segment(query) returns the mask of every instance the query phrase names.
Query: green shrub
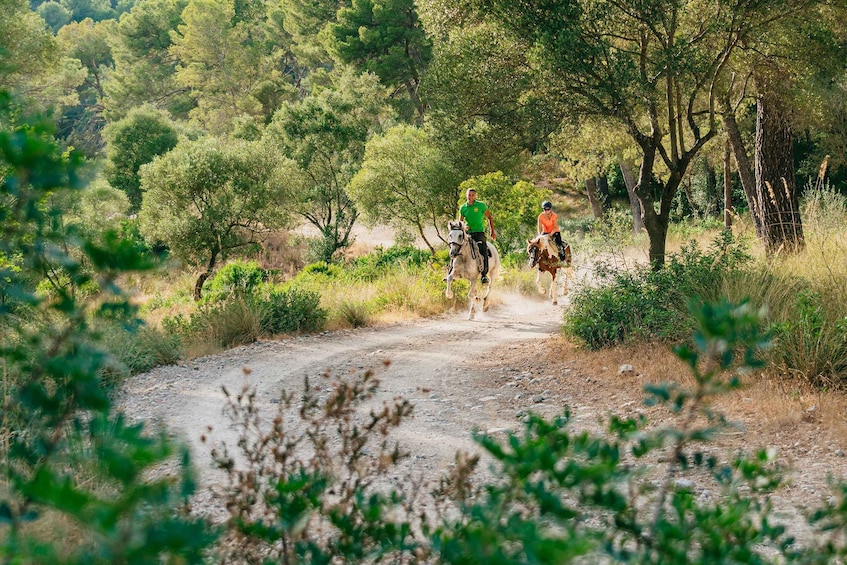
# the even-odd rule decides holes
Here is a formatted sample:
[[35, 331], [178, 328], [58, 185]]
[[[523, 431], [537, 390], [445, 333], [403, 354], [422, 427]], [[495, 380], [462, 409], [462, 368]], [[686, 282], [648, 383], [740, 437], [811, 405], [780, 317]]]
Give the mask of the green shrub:
[[245, 296], [251, 295], [268, 277], [267, 271], [259, 267], [256, 261], [232, 261], [217, 271], [204, 285], [204, 293], [202, 301], [207, 304], [224, 300], [234, 295]]
[[320, 307], [320, 297], [317, 293], [293, 288], [286, 290], [276, 287], [269, 287], [266, 292], [259, 292], [253, 299], [253, 304], [259, 313], [262, 334], [269, 336], [286, 333], [307, 332], [314, 332], [322, 330], [326, 322], [327, 316], [326, 310]]
[[[35, 121], [12, 127], [19, 115], [0, 92], [0, 215], [3, 219], [0, 257], [15, 257], [14, 268], [0, 264], [4, 301], [0, 311], [4, 339], [0, 340], [0, 356], [3, 360], [2, 437], [0, 444], [0, 563], [200, 563], [217, 533], [202, 519], [191, 517], [186, 510], [194, 488], [188, 450], [162, 433], [152, 432], [141, 423], [129, 424], [113, 404], [109, 387], [103, 386], [101, 375], [110, 357], [93, 328], [134, 317], [134, 309], [116, 281], [121, 273], [151, 269], [153, 265], [134, 243], [108, 230], [95, 241], [67, 231], [57, 220], [66, 211], [56, 207], [62, 192], [77, 189], [78, 156], [59, 150], [51, 127]], [[45, 273], [67, 276], [68, 286], [56, 285], [54, 298], [47, 299], [35, 289]], [[92, 296], [76, 295], [71, 289], [85, 287], [95, 279], [99, 282]], [[150, 471], [174, 463], [170, 476]], [[62, 522], [72, 524], [73, 536], [55, 525]]]
[[847, 317], [840, 317], [833, 305], [826, 302], [819, 293], [807, 289], [796, 293], [794, 302], [788, 310], [780, 313], [779, 321], [774, 321], [771, 327], [777, 346], [770, 351], [770, 360], [785, 373], [799, 377], [815, 386], [841, 387], [847, 378]]
[[371, 253], [355, 259], [350, 266], [350, 274], [354, 279], [366, 281], [373, 281], [398, 268], [420, 268], [428, 264], [432, 259], [432, 254], [428, 251], [409, 246], [393, 246], [386, 249], [380, 247]]
[[343, 301], [338, 307], [339, 316], [350, 326], [354, 328], [370, 326], [371, 318], [368, 305], [362, 302], [348, 301]]
[[323, 277], [333, 279], [342, 277], [345, 272], [343, 268], [335, 264], [328, 263], [324, 261], [317, 261], [319, 262], [312, 263], [303, 268], [294, 280], [306, 277]]
[[679, 253], [669, 256], [665, 266], [658, 271], [646, 266], [636, 267], [632, 272], [615, 270], [605, 263], [599, 263], [595, 270], [601, 285], [576, 291], [571, 299], [572, 307], [565, 315], [564, 332], [581, 339], [591, 350], [632, 340], [657, 340], [675, 343], [682, 342], [691, 331], [692, 321], [685, 306], [695, 296], [706, 302], [717, 300], [722, 295], [724, 279], [750, 260], [744, 248], [739, 246], [728, 233], [723, 233], [705, 253], [693, 242], [683, 247]]
[[200, 307], [196, 312], [192, 314], [188, 323], [186, 341], [204, 342], [213, 344], [225, 349], [255, 342], [262, 334], [262, 318], [258, 309], [254, 308], [252, 299], [239, 296], [226, 301]]

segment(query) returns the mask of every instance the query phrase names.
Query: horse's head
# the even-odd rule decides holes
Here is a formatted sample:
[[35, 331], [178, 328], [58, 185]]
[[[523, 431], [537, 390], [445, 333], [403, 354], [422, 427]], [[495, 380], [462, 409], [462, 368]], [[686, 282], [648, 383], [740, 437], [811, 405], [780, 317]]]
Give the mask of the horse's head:
[[540, 259], [541, 255], [541, 244], [538, 237], [531, 240], [527, 240], [527, 251], [529, 258], [529, 267], [534, 268], [538, 263]]
[[460, 221], [450, 221], [448, 224], [448, 233], [447, 242], [450, 248], [450, 257], [456, 257], [461, 253], [461, 249], [465, 242], [466, 234], [463, 223]]

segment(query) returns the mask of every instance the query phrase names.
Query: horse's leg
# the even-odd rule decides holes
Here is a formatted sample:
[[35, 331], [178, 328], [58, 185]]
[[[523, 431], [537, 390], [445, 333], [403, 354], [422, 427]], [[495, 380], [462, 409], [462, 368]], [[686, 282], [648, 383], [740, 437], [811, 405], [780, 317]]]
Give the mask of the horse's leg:
[[453, 298], [452, 286], [452, 282], [454, 279], [453, 273], [454, 271], [454, 264], [451, 262], [450, 270], [444, 280], [445, 280], [447, 284], [446, 291], [446, 296], [448, 299]]
[[550, 288], [550, 293], [552, 297], [552, 305], [558, 305], [557, 298], [557, 294], [556, 273], [555, 269], [551, 271], [552, 278]]
[[475, 277], [471, 279], [468, 294], [469, 305], [468, 320], [474, 320], [476, 303], [478, 299], [476, 292], [477, 278]]
[[489, 307], [489, 303], [488, 298], [491, 291], [491, 288], [493, 284], [494, 278], [492, 277], [490, 283], [486, 287], [485, 293], [482, 301], [483, 303], [482, 308], [483, 312], [487, 312]]
[[546, 294], [547, 290], [542, 286], [540, 280], [543, 273], [543, 272], [540, 267], [536, 269], [536, 276], [535, 283], [539, 293], [542, 294]]

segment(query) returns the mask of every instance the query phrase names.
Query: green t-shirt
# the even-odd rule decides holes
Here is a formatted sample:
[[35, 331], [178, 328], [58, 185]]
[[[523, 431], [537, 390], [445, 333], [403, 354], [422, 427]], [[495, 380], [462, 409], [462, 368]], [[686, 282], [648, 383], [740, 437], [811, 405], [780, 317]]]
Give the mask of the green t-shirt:
[[464, 218], [467, 223], [469, 232], [484, 232], [486, 223], [485, 220], [485, 213], [487, 209], [487, 205], [479, 200], [476, 200], [473, 205], [463, 204], [460, 209], [460, 216]]

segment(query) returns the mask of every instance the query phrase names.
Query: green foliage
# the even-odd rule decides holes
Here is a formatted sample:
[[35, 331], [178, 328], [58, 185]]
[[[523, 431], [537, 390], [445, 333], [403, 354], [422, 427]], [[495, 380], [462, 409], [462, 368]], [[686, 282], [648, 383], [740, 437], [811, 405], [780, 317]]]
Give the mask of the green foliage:
[[180, 335], [143, 325], [139, 327], [109, 327], [100, 330], [103, 345], [110, 353], [110, 362], [102, 368], [101, 374], [112, 383], [118, 383], [128, 376], [149, 371], [159, 366], [176, 364], [182, 357], [182, 343]]
[[234, 263], [219, 272], [218, 282], [211, 286], [211, 291], [201, 303], [197, 310], [188, 317], [181, 315], [165, 319], [163, 325], [168, 333], [176, 337], [186, 350], [193, 345], [211, 345], [224, 349], [253, 342], [262, 337], [270, 338], [282, 334], [321, 331], [326, 323], [327, 313], [320, 305], [320, 295], [315, 292], [294, 287], [288, 288], [263, 282], [266, 274], [253, 263]]
[[515, 172], [521, 169], [526, 153], [539, 150], [534, 144], [559, 126], [560, 122], [549, 121], [550, 98], [533, 89], [549, 80], [530, 64], [532, 54], [520, 37], [504, 32], [503, 28], [490, 20], [477, 21], [466, 2], [459, 8], [455, 2], [428, 1], [417, 4], [422, 19], [434, 37], [433, 58], [421, 87], [421, 96], [429, 105], [426, 123], [431, 138], [461, 179], [498, 170]]
[[429, 241], [425, 228], [434, 227], [438, 233], [444, 230], [448, 220], [455, 218], [455, 203], [457, 199], [457, 175], [423, 130], [405, 125], [390, 128], [383, 136], [374, 136], [367, 143], [362, 167], [351, 180], [349, 188], [350, 194], [363, 214], [365, 221], [372, 225], [377, 223], [394, 227], [397, 232], [411, 232], [422, 238], [430, 249], [434, 249], [435, 242]]
[[280, 149], [287, 158], [285, 174], [290, 194], [294, 197], [294, 211], [320, 231], [320, 238], [313, 249], [316, 253], [314, 260], [332, 262], [337, 251], [346, 247], [352, 242], [351, 231], [360, 214], [346, 190], [348, 183], [360, 166], [368, 136], [380, 130], [380, 122], [390, 114], [386, 106], [384, 89], [369, 75], [355, 76], [346, 71], [335, 77], [335, 88], [322, 89], [298, 103], [285, 105], [275, 114], [266, 131], [266, 140]]
[[277, 422], [288, 422], [294, 417], [304, 432], [292, 434], [288, 425], [262, 426], [254, 391], [246, 390], [237, 395], [227, 393], [228, 403], [225, 413], [242, 436], [233, 455], [226, 445], [216, 446], [212, 453], [216, 464], [226, 474], [227, 483], [220, 496], [230, 515], [228, 534], [220, 548], [223, 562], [330, 563], [339, 560], [349, 563], [378, 562], [406, 557], [422, 544], [414, 537], [409, 519], [410, 493], [403, 497], [394, 488], [386, 489], [375, 479], [396, 466], [403, 453], [388, 441], [388, 434], [411, 414], [411, 405], [406, 400], [397, 400], [361, 419], [360, 410], [373, 398], [378, 382], [370, 371], [351, 382], [336, 381], [322, 399], [307, 381], [303, 395], [282, 391]]
[[294, 279], [312, 276], [326, 277], [331, 279], [340, 277], [343, 275], [344, 271], [343, 267], [333, 264], [329, 264], [323, 261], [319, 261], [308, 265], [302, 269]]
[[203, 299], [204, 303], [220, 302], [234, 295], [244, 296], [253, 294], [261, 283], [265, 282], [269, 274], [254, 261], [243, 261], [239, 260], [228, 263], [216, 272], [206, 283], [206, 293]]
[[417, 94], [420, 79], [431, 57], [431, 42], [418, 19], [416, 3], [412, 0], [354, 0], [349, 7], [343, 7], [338, 10], [335, 23], [328, 24], [324, 32], [328, 51], [342, 64], [351, 64], [361, 71], [375, 74], [382, 84], [393, 89], [404, 87], [419, 117], [423, 117], [424, 107]]
[[32, 11], [25, 0], [3, 0], [0, 21], [0, 51], [2, 58], [0, 65], [0, 82], [4, 93], [9, 89], [20, 91], [32, 88], [40, 78], [56, 69], [60, 54], [54, 37], [39, 15]]
[[[183, 511], [195, 487], [187, 451], [163, 434], [151, 433], [141, 424], [130, 424], [114, 410], [109, 389], [101, 384], [101, 373], [109, 364], [109, 355], [92, 326], [103, 322], [134, 319], [134, 310], [115, 281], [121, 272], [147, 269], [152, 265], [133, 244], [107, 233], [96, 242], [66, 231], [57, 219], [64, 212], [52, 203], [68, 200], [49, 196], [76, 188], [78, 159], [61, 154], [52, 139], [53, 130], [40, 123], [34, 122], [0, 130], [0, 167], [4, 172], [0, 189], [0, 257], [15, 257], [14, 263], [0, 262], [0, 288], [4, 301], [0, 309], [0, 357], [4, 359], [3, 441], [0, 445], [0, 508], [0, 561], [12, 563], [131, 563], [174, 562], [199, 563], [215, 536], [209, 525]], [[73, 282], [67, 287], [57, 286], [50, 297], [33, 291], [42, 275], [59, 270]], [[96, 275], [101, 292], [83, 300], [68, 290], [82, 287]], [[147, 472], [173, 460], [178, 463], [174, 477], [155, 477]], [[54, 528], [57, 515], [74, 524], [77, 535], [65, 537]], [[44, 539], [45, 530], [55, 535]]]
[[55, 33], [71, 21], [72, 15], [71, 11], [59, 2], [50, 0], [39, 5], [36, 11], [45, 21]]
[[833, 305], [819, 293], [806, 288], [801, 290], [796, 294], [788, 312], [780, 312], [778, 320], [773, 323], [772, 327], [777, 345], [771, 353], [771, 360], [788, 373], [800, 377], [816, 386], [840, 386], [847, 378], [847, 316], [841, 316], [838, 307]]
[[178, 141], [178, 131], [172, 121], [165, 113], [143, 105], [129, 112], [125, 118], [109, 124], [104, 131], [104, 136], [108, 144], [107, 161], [104, 173], [111, 186], [125, 192], [130, 203], [130, 212], [138, 212], [142, 206], [143, 194], [139, 172], [141, 166], [152, 161], [155, 157], [166, 153], [175, 147]]
[[327, 311], [320, 306], [320, 296], [316, 293], [295, 288], [285, 289], [274, 287], [270, 287], [263, 291], [257, 292], [253, 299], [253, 303], [260, 313], [261, 326], [263, 335], [272, 336], [280, 334], [286, 334], [304, 332], [316, 332], [323, 329], [327, 318]]
[[106, 118], [114, 121], [125, 117], [130, 110], [148, 103], [164, 110], [174, 117], [184, 118], [195, 103], [190, 93], [176, 84], [175, 73], [178, 62], [169, 52], [172, 42], [171, 34], [182, 21], [181, 15], [187, 4], [187, 0], [147, 0], [134, 5], [130, 11], [122, 16], [110, 41], [116, 66], [103, 84], [106, 95], [104, 101]]
[[262, 322], [261, 315], [258, 309], [253, 307], [252, 300], [248, 297], [237, 296], [233, 299], [201, 307], [191, 315], [189, 326], [189, 339], [216, 345], [222, 349], [226, 349], [255, 342], [262, 334]]
[[290, 79], [282, 72], [286, 47], [274, 29], [266, 23], [265, 4], [213, 0], [190, 0], [181, 14], [183, 22], [170, 32], [173, 43], [168, 52], [178, 60], [175, 78], [177, 84], [190, 90], [198, 105], [190, 111], [190, 116], [198, 121], [206, 132], [218, 135], [231, 133], [237, 121], [246, 118], [257, 124], [266, 124], [284, 99], [296, 98], [296, 90]]
[[418, 269], [428, 264], [432, 259], [431, 253], [411, 246], [393, 246], [386, 249], [379, 247], [373, 252], [355, 259], [349, 267], [350, 276], [355, 279], [367, 281], [374, 281], [383, 276], [392, 270], [403, 267], [409, 267]]
[[362, 302], [344, 301], [339, 304], [338, 309], [339, 316], [352, 328], [365, 327], [371, 324], [371, 318], [367, 304]]
[[287, 222], [287, 195], [278, 171], [278, 155], [268, 145], [261, 142], [231, 141], [206, 138], [195, 141], [183, 141], [167, 154], [161, 156], [141, 169], [142, 188], [147, 192], [138, 217], [142, 232], [148, 240], [166, 244], [173, 254], [191, 264], [205, 267], [195, 286], [195, 300], [202, 298], [202, 285], [220, 260], [225, 260], [233, 250], [247, 246], [270, 230]]
[[525, 181], [513, 182], [500, 171], [465, 180], [460, 186], [460, 193], [464, 194], [468, 188], [476, 188], [477, 198], [487, 204], [491, 211], [497, 236], [495, 243], [502, 253], [515, 252], [526, 248], [526, 239], [533, 237], [536, 233], [537, 219], [541, 211], [540, 205], [542, 201], [550, 198], [552, 193], [547, 189], [539, 188]]
[[647, 266], [636, 267], [632, 272], [612, 270], [609, 265], [599, 263], [596, 274], [602, 282], [599, 286], [583, 288], [572, 296], [572, 308], [566, 313], [564, 331], [581, 340], [592, 350], [633, 340], [657, 340], [674, 343], [684, 340], [691, 330], [692, 319], [686, 314], [688, 301], [696, 296], [705, 302], [717, 300], [721, 294], [724, 279], [747, 262], [749, 258], [743, 248], [733, 241], [731, 234], [723, 233], [706, 252], [701, 251], [694, 241], [684, 246], [680, 252], [670, 256], [664, 268], [657, 271]]

